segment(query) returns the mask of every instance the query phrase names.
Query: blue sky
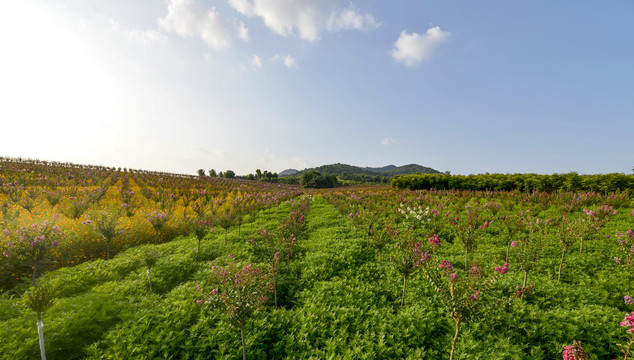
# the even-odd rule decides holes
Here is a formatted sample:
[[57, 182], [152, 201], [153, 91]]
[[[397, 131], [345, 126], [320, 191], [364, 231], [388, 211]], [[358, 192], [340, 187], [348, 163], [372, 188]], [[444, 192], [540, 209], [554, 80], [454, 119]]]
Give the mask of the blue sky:
[[187, 173], [195, 173], [199, 168], [248, 174], [258, 168], [275, 172], [290, 168], [300, 169], [338, 162], [362, 166], [418, 164], [458, 174], [534, 172], [631, 173], [634, 161], [634, 3], [630, 1], [521, 1], [460, 1], [218, 0], [110, 1], [33, 0], [7, 2], [0, 16], [0, 42], [4, 47], [0, 63], [0, 116], [3, 128], [0, 155]]

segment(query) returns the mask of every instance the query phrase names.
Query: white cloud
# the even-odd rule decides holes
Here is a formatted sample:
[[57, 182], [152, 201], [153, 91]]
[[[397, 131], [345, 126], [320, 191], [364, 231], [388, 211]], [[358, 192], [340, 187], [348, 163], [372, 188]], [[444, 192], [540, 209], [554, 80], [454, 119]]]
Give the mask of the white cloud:
[[429, 59], [435, 52], [437, 47], [444, 42], [450, 37], [451, 33], [440, 29], [441, 28], [437, 26], [428, 29], [424, 34], [413, 33], [407, 34], [406, 29], [402, 31], [398, 39], [394, 44], [394, 48], [391, 53], [393, 58], [398, 62], [403, 63], [408, 66], [414, 66], [425, 60]]
[[120, 27], [120, 25], [117, 21], [113, 19], [109, 19], [110, 27], [111, 30], [117, 32], [115, 31], [119, 31]]
[[208, 12], [203, 11], [195, 4], [193, 0], [171, 0], [168, 6], [168, 13], [166, 17], [157, 19], [159, 26], [168, 32], [172, 33], [185, 37], [199, 37], [209, 46], [214, 49], [220, 50], [229, 47], [231, 42], [232, 36], [228, 28], [223, 20], [213, 6]]
[[249, 36], [248, 29], [244, 24], [243, 22], [239, 22], [237, 31], [238, 33], [238, 37], [243, 40], [246, 41], [250, 40], [249, 39]]
[[262, 65], [262, 61], [260, 57], [256, 55], [253, 55], [253, 57], [251, 63], [252, 68], [256, 69], [256, 70], [260, 69]]
[[131, 41], [139, 43], [143, 45], [147, 45], [155, 43], [162, 43], [168, 40], [166, 36], [154, 30], [139, 31], [137, 30], [130, 30], [128, 33], [128, 37]]
[[128, 40], [142, 45], [147, 45], [155, 43], [162, 43], [166, 41], [167, 37], [159, 32], [155, 30], [144, 30], [144, 31], [132, 29], [122, 29], [120, 23], [113, 19], [109, 19], [109, 28], [112, 32], [127, 35]]
[[237, 11], [246, 16], [257, 16], [262, 18], [267, 27], [276, 33], [285, 36], [298, 35], [302, 40], [315, 41], [319, 39], [321, 32], [325, 29], [332, 32], [342, 30], [353, 29], [358, 30], [375, 27], [379, 25], [371, 14], [359, 14], [352, 4], [346, 9], [342, 9], [339, 5], [340, 0], [323, 0], [319, 1], [311, 0], [228, 0], [230, 5]]
[[274, 63], [280, 60], [280, 58], [286, 67], [290, 68], [297, 68], [298, 66], [295, 58], [289, 55], [280, 56], [278, 53], [271, 58], [271, 61]]
[[330, 15], [328, 20], [327, 27], [329, 31], [345, 30], [349, 29], [360, 30], [379, 27], [380, 25], [371, 14], [360, 14], [355, 11], [354, 6]]
[[289, 68], [296, 68], [297, 66], [295, 58], [289, 55], [287, 55], [283, 57], [283, 61], [286, 67], [287, 66]]
[[395, 144], [396, 142], [397, 141], [392, 138], [385, 137], [385, 138], [380, 139], [380, 144], [384, 146], [390, 146]]

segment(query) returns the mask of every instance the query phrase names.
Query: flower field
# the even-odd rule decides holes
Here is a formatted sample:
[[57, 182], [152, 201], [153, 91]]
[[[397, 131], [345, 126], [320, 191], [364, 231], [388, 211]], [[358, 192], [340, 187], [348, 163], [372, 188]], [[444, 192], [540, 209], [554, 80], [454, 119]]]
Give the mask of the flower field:
[[75, 165], [7, 160], [0, 162], [0, 231], [0, 323], [0, 359], [36, 359], [44, 349], [49, 359], [482, 359], [634, 359], [634, 203], [629, 193], [422, 190], [413, 191], [377, 186], [348, 187], [317, 191], [254, 181], [230, 180]]

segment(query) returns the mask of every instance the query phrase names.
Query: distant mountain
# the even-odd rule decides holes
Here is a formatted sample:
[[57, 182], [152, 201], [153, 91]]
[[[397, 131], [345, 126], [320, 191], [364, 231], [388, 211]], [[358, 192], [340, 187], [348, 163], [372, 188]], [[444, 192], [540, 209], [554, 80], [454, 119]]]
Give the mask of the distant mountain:
[[290, 176], [295, 174], [299, 171], [295, 169], [286, 169], [279, 173], [278, 172], [278, 176]]
[[388, 172], [392, 170], [398, 168], [394, 165], [389, 165], [387, 166], [386, 166], [378, 168], [367, 167], [361, 168], [363, 169], [372, 172], [380, 172], [378, 173]]
[[347, 179], [364, 181], [362, 179], [371, 177], [372, 178], [381, 177], [386, 178], [390, 178], [395, 175], [415, 174], [419, 173], [426, 174], [440, 173], [440, 171], [427, 167], [415, 164], [410, 164], [402, 166], [389, 165], [382, 167], [375, 168], [371, 167], [360, 167], [346, 164], [336, 163], [338, 164], [323, 165], [318, 167], [307, 169], [300, 171], [294, 170], [294, 173], [287, 173], [294, 169], [285, 170], [277, 175], [282, 176], [298, 176], [309, 170], [315, 170], [320, 172], [338, 176]]

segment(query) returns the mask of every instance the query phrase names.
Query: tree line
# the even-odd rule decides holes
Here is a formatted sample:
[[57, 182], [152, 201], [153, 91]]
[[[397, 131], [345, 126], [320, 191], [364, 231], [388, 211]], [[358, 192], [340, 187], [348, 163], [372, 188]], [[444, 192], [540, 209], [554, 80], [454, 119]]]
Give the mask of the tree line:
[[586, 191], [602, 193], [631, 192], [634, 188], [634, 175], [626, 175], [622, 173], [616, 173], [589, 175], [581, 175], [575, 172], [547, 175], [537, 174], [489, 174], [467, 175], [435, 174], [422, 174], [393, 176], [391, 183], [392, 187], [399, 189], [419, 190], [434, 189], [476, 190], [481, 191], [510, 191], [517, 190], [523, 192], [541, 191], [545, 192], [562, 191]]

